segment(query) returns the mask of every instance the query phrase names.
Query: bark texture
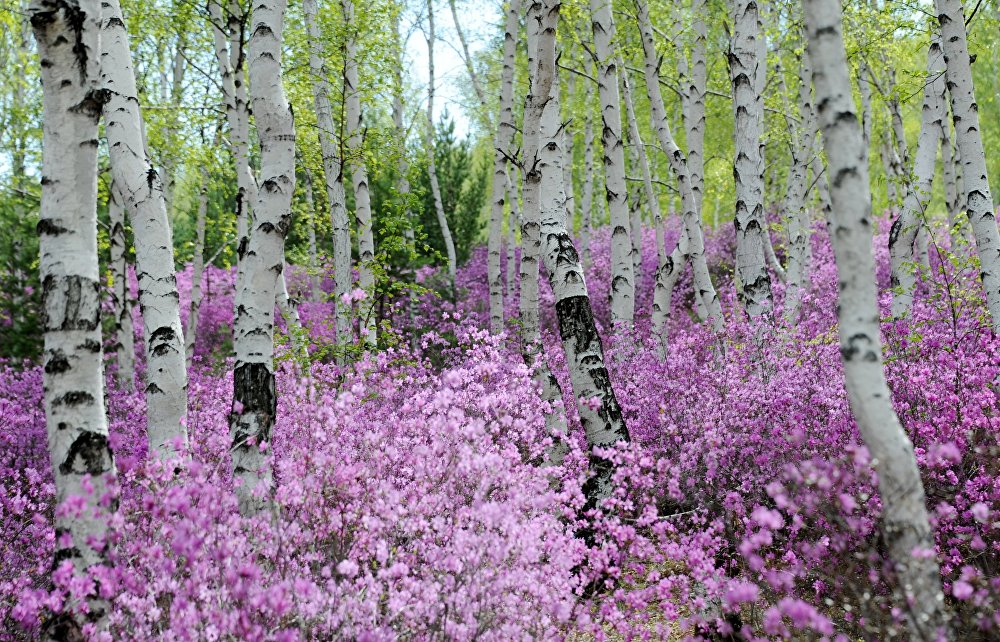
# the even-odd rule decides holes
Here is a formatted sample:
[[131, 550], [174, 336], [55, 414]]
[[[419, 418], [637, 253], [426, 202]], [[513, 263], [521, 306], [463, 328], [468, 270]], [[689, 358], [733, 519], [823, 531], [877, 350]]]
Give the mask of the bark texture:
[[[69, 560], [78, 574], [109, 560], [102, 544], [115, 503], [101, 503], [115, 472], [105, 412], [100, 313], [100, 284], [97, 241], [97, 173], [98, 125], [103, 100], [107, 98], [99, 81], [101, 41], [101, 5], [95, 1], [64, 1], [33, 0], [28, 9], [40, 57], [43, 98], [43, 138], [41, 207], [37, 229], [39, 235], [44, 337], [43, 369], [45, 417], [57, 506], [72, 497], [83, 497], [83, 510], [76, 516], [56, 511], [55, 567]], [[99, 631], [105, 628], [108, 603], [94, 594], [86, 596], [91, 612], [86, 615], [55, 614], [42, 623], [46, 640], [83, 640], [82, 627], [89, 622], [96, 623]], [[84, 490], [89, 478], [94, 492]]]
[[602, 118], [602, 135], [605, 177], [605, 193], [611, 219], [611, 287], [610, 291], [611, 319], [613, 323], [623, 323], [631, 327], [634, 318], [635, 292], [635, 279], [631, 248], [629, 211], [625, 175], [625, 165], [617, 56], [615, 51], [616, 31], [610, 0], [590, 0], [590, 9], [596, 57], [598, 87]]
[[[187, 324], [185, 336], [186, 367], [191, 368], [197, 336], [200, 306], [202, 299], [202, 291], [201, 284], [204, 267], [204, 249], [208, 200], [208, 186], [210, 177], [209, 163], [204, 162], [202, 166], [201, 175], [202, 184], [199, 192], [198, 205], [196, 217], [196, 229], [195, 246], [192, 261], [192, 282]], [[215, 142], [217, 146], [219, 138], [217, 134]]]
[[118, 385], [129, 391], [134, 390], [135, 364], [134, 328], [132, 317], [132, 305], [126, 260], [127, 242], [125, 227], [125, 216], [122, 204], [123, 198], [113, 180], [109, 190], [108, 206], [109, 210], [110, 269], [113, 286], [112, 290], [114, 317], [114, 330]]
[[281, 79], [282, 39], [286, 2], [282, 0], [263, 0], [255, 5], [248, 45], [248, 67], [261, 156], [261, 187], [255, 207], [254, 225], [244, 259], [245, 267], [238, 276], [234, 337], [236, 356], [234, 375], [234, 400], [230, 423], [231, 453], [240, 511], [252, 515], [268, 506], [271, 469], [264, 445], [270, 442], [277, 407], [273, 363], [274, 308], [283, 278], [284, 242], [290, 222], [290, 207], [295, 185], [295, 132], [291, 110], [286, 99]]
[[995, 330], [1000, 331], [1000, 239], [989, 182], [973, 83], [962, 0], [935, 0], [935, 7], [940, 24], [948, 90], [950, 97], [957, 145], [961, 158], [961, 172], [964, 185], [965, 201], [964, 205], [972, 228], [980, 261], [980, 275], [986, 295], [986, 302]]
[[830, 216], [831, 237], [839, 279], [838, 315], [841, 352], [851, 409], [878, 473], [879, 490], [883, 505], [881, 528], [888, 555], [893, 565], [902, 599], [896, 603], [907, 610], [910, 639], [931, 641], [946, 633], [946, 618], [940, 576], [926, 508], [925, 497], [912, 446], [895, 413], [883, 370], [873, 254], [871, 250], [871, 193], [862, 132], [854, 106], [842, 33], [841, 5], [835, 0], [804, 0], [804, 9], [818, 105], [830, 170], [833, 206]]
[[186, 450], [187, 378], [184, 341], [174, 266], [173, 246], [161, 181], [145, 151], [142, 134], [142, 122], [125, 23], [118, 0], [103, 0], [101, 67], [102, 89], [107, 97], [104, 114], [112, 173], [116, 184], [121, 191], [133, 231], [146, 360], [145, 395], [147, 406], [147, 430], [150, 452], [159, 457], [170, 457]]

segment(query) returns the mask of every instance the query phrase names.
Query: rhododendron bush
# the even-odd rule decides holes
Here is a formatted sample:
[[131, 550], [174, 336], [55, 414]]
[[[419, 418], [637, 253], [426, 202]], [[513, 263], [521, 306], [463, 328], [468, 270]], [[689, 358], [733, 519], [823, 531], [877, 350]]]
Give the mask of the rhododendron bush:
[[[111, 602], [108, 640], [415, 640], [664, 639], [740, 633], [747, 639], [905, 639], [905, 616], [878, 527], [882, 504], [870, 455], [860, 439], [847, 402], [835, 330], [836, 275], [825, 231], [814, 233], [811, 283], [798, 322], [759, 341], [735, 303], [731, 279], [732, 229], [708, 237], [709, 262], [727, 313], [726, 331], [719, 337], [691, 313], [691, 276], [684, 275], [675, 290], [666, 358], [658, 360], [649, 328], [656, 236], [645, 230], [635, 329], [608, 332], [609, 238], [605, 229], [595, 234], [588, 284], [605, 343], [611, 378], [633, 441], [598, 453], [616, 464], [613, 494], [596, 510], [584, 510], [588, 457], [546, 286], [542, 291], [544, 353], [563, 390], [562, 403], [546, 404], [513, 336], [488, 334], [486, 252], [477, 250], [458, 276], [459, 297], [453, 302], [431, 290], [415, 301], [415, 347], [409, 348], [409, 300], [405, 294], [387, 306], [386, 320], [400, 336], [393, 347], [338, 364], [321, 347], [335, 341], [332, 302], [303, 303], [299, 312], [315, 358], [307, 362], [286, 351], [280, 358], [277, 423], [266, 449], [274, 469], [273, 508], [252, 518], [238, 514], [228, 454], [233, 382], [226, 360], [232, 316], [232, 274], [211, 268], [204, 274], [200, 332], [188, 388], [190, 453], [169, 462], [147, 461], [143, 396], [107, 384], [111, 442], [117, 460], [117, 485], [102, 501], [118, 507], [106, 543], [110, 562], [81, 577], [54, 557], [53, 515], [82, 508], [55, 504], [42, 409], [41, 371], [31, 364], [6, 364], [0, 374], [0, 640], [37, 640], [43, 617], [88, 607], [84, 596], [97, 594]], [[1000, 463], [998, 402], [1000, 342], [988, 329], [975, 269], [937, 245], [910, 320], [883, 323], [888, 376], [897, 412], [916, 449], [936, 538], [937, 555], [954, 628], [967, 640], [1000, 635]], [[544, 426], [548, 412], [566, 412], [569, 453], [559, 467], [546, 462], [554, 441]], [[889, 305], [885, 223], [875, 241], [885, 311]], [[179, 273], [183, 311], [190, 288], [190, 270]], [[294, 274], [288, 282], [294, 296], [308, 285]], [[362, 309], [366, 297], [351, 295], [348, 303]], [[418, 275], [432, 289], [440, 275]], [[504, 304], [516, 310], [516, 292]]]

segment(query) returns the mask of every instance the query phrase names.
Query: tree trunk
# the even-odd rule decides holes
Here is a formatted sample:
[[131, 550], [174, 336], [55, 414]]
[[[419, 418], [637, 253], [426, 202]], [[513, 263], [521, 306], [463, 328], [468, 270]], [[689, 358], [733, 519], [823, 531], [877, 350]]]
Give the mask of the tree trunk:
[[105, 0], [102, 30], [102, 81], [108, 97], [104, 112], [112, 175], [123, 196], [133, 231], [139, 287], [139, 299], [143, 316], [146, 363], [145, 392], [147, 407], [147, 429], [150, 453], [168, 459], [187, 448], [186, 415], [187, 410], [185, 352], [174, 266], [173, 247], [161, 182], [144, 150], [141, 131], [142, 123], [125, 24], [118, 0]]
[[[506, 6], [505, 32], [503, 50], [503, 66], [501, 78], [498, 125], [494, 141], [494, 162], [492, 188], [492, 206], [489, 223], [488, 250], [489, 254], [488, 271], [490, 298], [490, 318], [491, 330], [495, 335], [503, 330], [503, 284], [501, 278], [502, 221], [505, 197], [508, 191], [507, 161], [515, 129], [513, 109], [513, 85], [516, 57], [516, 46], [519, 28], [520, 0], [513, 0]], [[450, 0], [456, 26], [459, 22], [455, 12], [454, 0]], [[470, 74], [476, 79], [470, 60], [469, 65]], [[485, 93], [480, 99], [485, 108]], [[477, 79], [474, 86], [479, 87]]]
[[947, 124], [945, 102], [946, 86], [943, 71], [942, 51], [938, 40], [934, 39], [929, 46], [927, 74], [924, 90], [921, 127], [913, 169], [913, 179], [909, 183], [901, 211], [889, 233], [889, 250], [891, 262], [891, 282], [893, 289], [892, 314], [895, 319], [905, 317], [911, 309], [916, 285], [914, 265], [918, 258], [914, 252], [919, 230], [926, 225], [925, 212], [931, 196], [938, 145], [944, 136], [943, 131]]
[[509, 299], [514, 296], [517, 271], [517, 259], [516, 252], [517, 244], [516, 231], [521, 225], [521, 219], [519, 203], [519, 191], [515, 183], [516, 177], [512, 178], [512, 174], [516, 174], [517, 168], [510, 168], [506, 175], [506, 197], [509, 204], [508, 232], [507, 237], [507, 252], [506, 295]]
[[303, 10], [308, 34], [310, 71], [313, 81], [312, 89], [321, 152], [324, 170], [324, 178], [332, 228], [335, 288], [333, 300], [336, 316], [337, 341], [341, 344], [348, 343], [351, 333], [349, 307], [343, 303], [342, 297], [349, 292], [352, 284], [350, 225], [346, 208], [346, 199], [343, 178], [343, 168], [338, 141], [338, 130], [334, 124], [329, 93], [329, 74], [324, 61], [324, 46], [319, 26], [316, 22], [317, 0], [303, 0]]
[[[43, 95], [43, 136], [41, 206], [38, 225], [44, 332], [44, 407], [57, 507], [72, 497], [84, 499], [81, 511], [55, 511], [55, 565], [70, 561], [79, 575], [95, 566], [110, 563], [102, 543], [118, 501], [102, 502], [116, 475], [105, 415], [100, 312], [100, 283], [97, 238], [97, 177], [98, 125], [103, 99], [99, 78], [101, 42], [101, 4], [92, 0], [54, 3], [34, 0], [28, 9], [38, 47]], [[83, 640], [82, 627], [92, 621], [101, 632], [107, 625], [108, 602], [92, 592], [86, 596], [90, 614], [59, 613], [44, 623], [46, 640]]]
[[[202, 298], [202, 291], [201, 284], [204, 266], [204, 248], [208, 202], [208, 186], [210, 178], [209, 163], [203, 161], [201, 172], [202, 185], [199, 192], [199, 196], [196, 223], [196, 232], [195, 245], [192, 262], [192, 282], [189, 305], [189, 310], [187, 326], [185, 330], [186, 366], [190, 369], [192, 364], [197, 336], [199, 311]], [[217, 146], [219, 141], [218, 130], [213, 148]]]
[[126, 256], [127, 246], [124, 211], [122, 204], [123, 199], [117, 186], [112, 182], [109, 191], [108, 203], [109, 215], [110, 264], [113, 286], [114, 330], [118, 385], [129, 392], [134, 389], [135, 361], [134, 332]]
[[980, 275], [986, 295], [986, 304], [992, 319], [994, 329], [1000, 331], [1000, 238], [988, 178], [977, 105], [975, 98], [962, 0], [935, 0], [936, 11], [940, 22], [948, 88], [950, 96], [957, 143], [961, 157], [962, 174], [966, 198], [965, 206], [975, 239], [980, 261]]
[[691, 8], [694, 38], [691, 47], [691, 57], [689, 69], [689, 83], [684, 94], [683, 108], [687, 147], [688, 149], [687, 161], [692, 188], [699, 218], [702, 212], [704, 189], [704, 141], [706, 120], [705, 113], [705, 98], [707, 91], [707, 57], [706, 53], [707, 29], [705, 19], [707, 12], [707, 0], [693, 0]]
[[[404, 65], [402, 60], [403, 46], [400, 31], [399, 16], [394, 19], [393, 29], [394, 37], [394, 53], [396, 57], [396, 69], [394, 74], [393, 97], [393, 123], [400, 148], [397, 168], [396, 187], [397, 195], [403, 206], [405, 225], [403, 234], [408, 252], [406, 275], [412, 285], [415, 285], [415, 272], [412, 265], [416, 252], [416, 245], [412, 214], [410, 207], [411, 186], [408, 177], [410, 167], [407, 152], [407, 131], [404, 125], [404, 94], [405, 88], [403, 76]], [[419, 345], [416, 323], [416, 316], [418, 301], [416, 290], [410, 288], [407, 293], [408, 303], [407, 307], [409, 340], [411, 352], [416, 353]]]
[[732, 84], [735, 127], [735, 155], [733, 169], [736, 192], [734, 223], [736, 232], [735, 273], [739, 285], [737, 293], [747, 315], [752, 322], [770, 320], [773, 308], [770, 277], [766, 267], [764, 200], [764, 168], [762, 152], [764, 128], [763, 96], [765, 60], [760, 58], [764, 35], [756, 2], [752, 0], [730, 0], [731, 18], [734, 26], [728, 58]]
[[[255, 208], [254, 227], [244, 259], [245, 267], [239, 276], [234, 334], [236, 358], [234, 373], [234, 400], [230, 426], [232, 462], [240, 509], [243, 514], [255, 514], [269, 505], [266, 493], [270, 492], [271, 469], [264, 444], [270, 442], [277, 406], [273, 360], [274, 310], [283, 270], [284, 242], [290, 222], [290, 207], [295, 184], [295, 132], [291, 109], [286, 99], [281, 79], [282, 39], [286, 2], [282, 0], [261, 0], [255, 5], [251, 35], [248, 44], [248, 67], [253, 105], [260, 145], [262, 185]], [[263, 485], [264, 496], [256, 489]]]
[[[647, 94], [650, 100], [652, 117], [661, 148], [667, 156], [677, 181], [682, 200], [683, 218], [683, 233], [671, 259], [660, 266], [658, 279], [664, 279], [668, 283], [675, 282], [683, 263], [680, 257], [692, 264], [696, 304], [700, 307], [700, 316], [711, 320], [715, 332], [721, 332], [724, 322], [720, 301], [711, 280], [704, 254], [704, 244], [701, 220], [692, 186], [685, 156], [672, 137], [663, 103], [659, 85], [658, 62], [648, 8], [645, 0], [636, 0], [637, 17], [644, 53], [644, 65]], [[669, 298], [667, 304], [669, 310]]]
[[791, 154], [792, 158], [784, 207], [788, 241], [786, 249], [785, 280], [785, 292], [783, 316], [788, 325], [794, 324], [798, 317], [803, 292], [808, 288], [807, 282], [809, 275], [811, 222], [806, 203], [809, 158], [813, 152], [813, 140], [815, 136], [812, 95], [812, 73], [808, 52], [803, 52], [799, 60], [799, 91], [798, 103], [801, 122], [797, 126], [789, 123], [792, 136]]
[[[342, 0], [341, 4], [347, 34], [344, 50], [344, 96], [346, 116], [347, 143], [355, 201], [355, 212], [357, 228], [359, 259], [359, 286], [374, 298], [375, 279], [374, 272], [375, 251], [368, 171], [364, 151], [364, 137], [361, 106], [361, 90], [359, 84], [357, 45], [358, 28], [353, 0]], [[365, 338], [368, 345], [375, 346], [377, 342], [375, 315], [368, 315], [367, 331]]]
[[[594, 321], [581, 263], [565, 225], [566, 200], [561, 163], [564, 158], [560, 135], [558, 83], [555, 50], [555, 38], [561, 4], [559, 0], [544, 0], [541, 10], [541, 31], [538, 38], [537, 64], [525, 117], [525, 153], [531, 168], [525, 179], [538, 192], [541, 233], [544, 240], [543, 256], [554, 295], [557, 319], [570, 377], [590, 452], [591, 476], [583, 488], [591, 507], [611, 493], [613, 468], [610, 462], [593, 454], [593, 449], [613, 446], [617, 441], [629, 441], [629, 435], [605, 366], [601, 341]], [[587, 401], [597, 397], [601, 403], [600, 410], [592, 409]]]
[[883, 369], [874, 263], [871, 247], [871, 194], [862, 132], [855, 112], [843, 39], [840, 3], [834, 0], [804, 0], [804, 11], [818, 104], [831, 176], [833, 207], [830, 215], [831, 235], [839, 279], [838, 319], [842, 360], [851, 409], [877, 469], [879, 489], [883, 504], [882, 532], [903, 598], [896, 603], [904, 608], [912, 604], [907, 615], [912, 640], [936, 640], [947, 626], [940, 578], [921, 480], [912, 446], [893, 409]]
[[305, 197], [308, 214], [307, 224], [308, 228], [308, 242], [310, 298], [313, 303], [321, 300], [321, 294], [316, 229], [316, 207], [313, 190], [312, 174], [309, 168], [302, 166]]
[[590, 94], [589, 89], [585, 100], [586, 112], [584, 127], [584, 162], [583, 187], [581, 204], [582, 212], [581, 217], [580, 240], [583, 264], [585, 268], [590, 266], [592, 261], [590, 243], [592, 224], [592, 212], [594, 205], [594, 175], [595, 171], [594, 158], [594, 137], [592, 111], [590, 104]]
[[435, 91], [435, 67], [434, 58], [435, 28], [433, 8], [433, 0], [427, 0], [428, 20], [428, 33], [427, 38], [429, 79], [428, 83], [427, 120], [427, 127], [425, 144], [428, 156], [428, 171], [437, 219], [445, 245], [448, 264], [448, 272], [452, 299], [456, 296], [457, 257], [452, 235], [443, 205], [436, 167], [435, 156], [435, 134], [434, 111], [433, 107]]
[[604, 156], [606, 198], [610, 213], [612, 230], [611, 247], [611, 283], [610, 298], [612, 323], [623, 323], [631, 327], [634, 316], [635, 277], [631, 255], [630, 226], [625, 175], [625, 166], [617, 62], [615, 53], [616, 33], [611, 4], [608, 0], [590, 0], [590, 8], [597, 66], [597, 75], [602, 117], [602, 137]]

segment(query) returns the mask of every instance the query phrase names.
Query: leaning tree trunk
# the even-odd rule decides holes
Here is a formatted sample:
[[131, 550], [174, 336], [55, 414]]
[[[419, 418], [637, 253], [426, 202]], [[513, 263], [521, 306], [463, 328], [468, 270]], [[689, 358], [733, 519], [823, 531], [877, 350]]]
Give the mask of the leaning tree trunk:
[[252, 34], [248, 43], [248, 65], [252, 100], [260, 147], [262, 188], [254, 208], [255, 219], [238, 284], [234, 333], [236, 359], [234, 371], [234, 399], [230, 426], [232, 463], [240, 509], [245, 514], [253, 514], [270, 505], [257, 488], [269, 493], [271, 470], [265, 447], [270, 440], [277, 408], [273, 354], [274, 309], [283, 269], [284, 243], [291, 217], [290, 207], [295, 184], [295, 132], [291, 109], [286, 99], [281, 79], [282, 39], [286, 2], [282, 0], [260, 0], [254, 7]]
[[926, 225], [925, 212], [931, 196], [938, 145], [944, 136], [943, 129], [947, 126], [945, 102], [946, 85], [942, 71], [942, 53], [939, 41], [935, 37], [928, 49], [928, 71], [924, 89], [921, 127], [913, 169], [913, 179], [910, 183], [899, 215], [893, 224], [889, 236], [889, 250], [891, 262], [891, 282], [893, 287], [892, 314], [894, 318], [901, 318], [907, 315], [911, 309], [916, 285], [914, 244], [917, 240], [919, 229]]
[[830, 216], [831, 234], [839, 281], [838, 313], [841, 353], [851, 409], [877, 469], [879, 489], [883, 504], [881, 530], [903, 599], [897, 602], [907, 613], [911, 640], [937, 640], [945, 631], [947, 622], [933, 537], [928, 520], [923, 487], [912, 446], [895, 413], [883, 369], [874, 261], [871, 249], [871, 198], [866, 151], [852, 96], [847, 60], [842, 35], [842, 11], [838, 0], [804, 0], [804, 10], [818, 103], [830, 171], [833, 206]]
[[427, 119], [427, 127], [425, 137], [426, 152], [428, 156], [428, 171], [437, 219], [442, 235], [447, 255], [449, 280], [452, 298], [456, 296], [457, 261], [456, 252], [449, 224], [444, 210], [435, 159], [435, 130], [433, 105], [435, 92], [435, 71], [434, 56], [435, 28], [433, 8], [433, 0], [427, 0], [428, 20], [428, 34], [427, 38], [428, 56], [428, 71], [429, 77], [426, 115]]
[[987, 307], [991, 316], [994, 329], [1000, 331], [1000, 239], [988, 177], [971, 69], [962, 0], [935, 0], [936, 13], [940, 22], [948, 88], [950, 96], [957, 144], [961, 156], [963, 177], [966, 199], [965, 207], [972, 228], [980, 261], [980, 276], [985, 290]]
[[[704, 253], [704, 244], [701, 220], [692, 186], [685, 156], [673, 139], [667, 119], [659, 84], [658, 61], [646, 0], [636, 0], [637, 18], [644, 54], [644, 68], [647, 94], [650, 101], [652, 118], [662, 150], [667, 156], [677, 181], [682, 201], [683, 230], [677, 247], [668, 260], [659, 269], [658, 278], [671, 283], [675, 282], [684, 260], [691, 262], [694, 279], [695, 299], [701, 309], [701, 317], [710, 319], [714, 330], [721, 333], [724, 321], [720, 302], [709, 273]], [[669, 293], [666, 305], [669, 310]]]
[[118, 0], [104, 0], [105, 12], [102, 27], [102, 83], [108, 97], [104, 110], [112, 174], [123, 196], [133, 231], [139, 287], [139, 300], [143, 316], [146, 364], [145, 393], [147, 408], [147, 430], [150, 452], [165, 459], [184, 451], [187, 447], [186, 414], [187, 409], [185, 351], [174, 265], [172, 237], [165, 206], [162, 184], [145, 151], [142, 136], [142, 123], [126, 29]]
[[[560, 113], [556, 64], [556, 32], [561, 4], [560, 0], [544, 0], [541, 9], [541, 30], [538, 37], [536, 74], [531, 83], [531, 90], [525, 116], [525, 155], [530, 167], [524, 180], [538, 192], [539, 220], [544, 249], [542, 254], [554, 295], [557, 321], [572, 385], [590, 453], [591, 476], [583, 487], [589, 507], [611, 494], [613, 466], [610, 461], [593, 454], [594, 449], [609, 447], [620, 441], [629, 441], [629, 435], [605, 365], [601, 340], [594, 320], [582, 266], [565, 224], [566, 197], [563, 185], [564, 176], [561, 165], [564, 159], [560, 129]], [[600, 400], [600, 408], [593, 408], [586, 402], [594, 397]]]
[[337, 342], [341, 344], [347, 343], [351, 334], [349, 308], [342, 299], [350, 290], [352, 284], [350, 224], [346, 208], [346, 198], [343, 180], [343, 167], [338, 143], [337, 130], [334, 124], [330, 99], [329, 74], [324, 61], [324, 48], [320, 30], [316, 20], [317, 0], [303, 0], [303, 11], [306, 23], [309, 47], [309, 62], [320, 149], [323, 162], [325, 184], [333, 237], [333, 265], [335, 284], [333, 303], [335, 309]]
[[[186, 365], [189, 369], [192, 364], [197, 337], [200, 306], [202, 299], [202, 291], [201, 284], [204, 267], [204, 248], [208, 202], [208, 190], [210, 175], [210, 163], [203, 161], [201, 172], [202, 184], [199, 193], [198, 205], [196, 219], [196, 236], [192, 264], [191, 291], [190, 296], [187, 326], [185, 330]], [[218, 131], [213, 146], [213, 150], [219, 141]]]
[[[44, 409], [57, 506], [75, 497], [84, 503], [79, 511], [55, 511], [56, 538], [54, 542], [56, 567], [68, 560], [80, 576], [96, 566], [110, 563], [103, 544], [115, 502], [102, 501], [113, 484], [115, 471], [104, 404], [99, 263], [97, 241], [97, 139], [103, 94], [99, 81], [101, 41], [101, 5], [96, 0], [53, 2], [34, 0], [28, 9], [38, 47], [43, 93], [43, 142], [41, 202], [38, 225], [44, 333]], [[85, 595], [90, 613], [66, 609], [44, 622], [46, 640], [83, 640], [82, 626], [92, 621], [100, 631], [106, 628], [109, 603], [91, 588]]]
[[[359, 285], [374, 300], [375, 277], [374, 273], [375, 251], [368, 171], [364, 151], [360, 87], [358, 73], [357, 34], [358, 29], [353, 0], [342, 0], [342, 10], [347, 33], [344, 51], [344, 96], [346, 115], [347, 142], [355, 201], [359, 258]], [[369, 314], [365, 339], [368, 345], [373, 346], [377, 343], [375, 315]]]
[[757, 3], [753, 0], [731, 0], [731, 15], [733, 30], [728, 58], [732, 85], [735, 126], [735, 156], [733, 166], [736, 196], [734, 222], [736, 233], [735, 269], [739, 298], [751, 322], [770, 319], [773, 308], [770, 278], [766, 266], [764, 200], [764, 183], [762, 150], [764, 129], [763, 88], [765, 60], [761, 58], [763, 33]]
[[[502, 220], [508, 180], [507, 171], [507, 159], [511, 154], [510, 149], [515, 129], [513, 109], [513, 86], [517, 40], [519, 27], [520, 0], [512, 0], [507, 4], [503, 53], [503, 65], [500, 90], [499, 117], [494, 142], [494, 164], [492, 186], [492, 205], [489, 224], [488, 249], [489, 253], [488, 272], [490, 303], [490, 326], [493, 333], [500, 333], [503, 328], [503, 284], [501, 277]], [[470, 60], [470, 74], [476, 79], [472, 69]], [[450, 3], [454, 12], [454, 0]]]
[[126, 256], [127, 246], [124, 211], [122, 204], [123, 199], [113, 180], [109, 190], [108, 204], [109, 214], [110, 265], [113, 285], [112, 293], [114, 316], [114, 330], [118, 385], [128, 391], [134, 390], [135, 366], [134, 332]]
[[631, 327], [634, 316], [635, 278], [631, 252], [629, 211], [625, 175], [625, 167], [617, 60], [615, 53], [616, 33], [610, 0], [590, 0], [590, 8], [597, 66], [598, 89], [602, 113], [602, 137], [604, 157], [606, 199], [610, 212], [612, 233], [611, 242], [611, 282], [610, 299], [612, 323], [623, 323]]

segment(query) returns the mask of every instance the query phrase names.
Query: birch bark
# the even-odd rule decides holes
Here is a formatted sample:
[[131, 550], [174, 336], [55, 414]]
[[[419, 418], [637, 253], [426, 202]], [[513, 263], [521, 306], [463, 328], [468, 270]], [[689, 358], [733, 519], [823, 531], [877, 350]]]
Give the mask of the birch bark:
[[248, 50], [248, 68], [261, 157], [261, 187], [255, 209], [254, 227], [244, 259], [245, 266], [238, 278], [234, 336], [236, 357], [234, 373], [234, 400], [230, 423], [232, 461], [240, 509], [245, 515], [259, 512], [271, 504], [267, 498], [271, 480], [271, 469], [265, 446], [270, 440], [277, 408], [273, 354], [274, 311], [284, 266], [284, 242], [290, 222], [290, 207], [295, 184], [295, 134], [292, 114], [286, 99], [281, 79], [282, 41], [286, 2], [282, 0], [261, 0], [255, 4]]
[[798, 105], [803, 131], [801, 136], [797, 128], [792, 127], [793, 142], [792, 149], [793, 159], [785, 208], [787, 221], [788, 244], [785, 270], [786, 282], [783, 316], [787, 323], [793, 324], [798, 318], [803, 292], [808, 289], [809, 267], [811, 255], [810, 239], [811, 233], [811, 220], [805, 203], [808, 189], [807, 178], [810, 157], [813, 153], [814, 127], [814, 108], [812, 98], [812, 71], [808, 53], [804, 51], [799, 62], [799, 90]]
[[604, 159], [606, 199], [610, 213], [612, 233], [611, 242], [611, 281], [610, 298], [612, 323], [623, 323], [631, 327], [634, 316], [635, 279], [631, 251], [629, 211], [625, 175], [625, 165], [618, 77], [617, 57], [615, 49], [616, 33], [610, 0], [590, 0], [590, 8], [597, 66], [597, 77], [602, 116], [602, 136]]
[[128, 391], [134, 390], [135, 366], [134, 329], [132, 318], [132, 308], [126, 258], [127, 244], [125, 229], [125, 218], [120, 191], [112, 180], [108, 199], [110, 234], [110, 265], [113, 283], [112, 291], [115, 326], [115, 345], [117, 368], [117, 379], [119, 386]]
[[[71, 497], [82, 497], [84, 506], [79, 514], [56, 511], [55, 561], [69, 560], [78, 574], [109, 561], [103, 543], [114, 506], [101, 501], [115, 475], [105, 412], [100, 313], [100, 284], [97, 239], [97, 174], [98, 126], [103, 99], [99, 78], [101, 43], [101, 6], [96, 0], [53, 2], [33, 0], [28, 8], [40, 58], [43, 99], [43, 135], [41, 205], [38, 224], [44, 332], [44, 402], [48, 443], [58, 506]], [[99, 632], [106, 627], [109, 603], [92, 592], [85, 596], [91, 611], [88, 615], [59, 614], [49, 618], [43, 632], [47, 640], [83, 640], [82, 627], [89, 622], [96, 622]], [[84, 488], [92, 483], [92, 493]]]
[[[205, 161], [202, 166], [201, 175], [202, 184], [199, 193], [198, 205], [196, 217], [196, 228], [195, 245], [192, 262], [192, 281], [187, 324], [185, 331], [185, 342], [186, 368], [191, 369], [196, 342], [198, 329], [200, 305], [202, 300], [202, 291], [201, 284], [204, 267], [204, 249], [208, 200], [208, 185], [210, 177], [209, 164]], [[218, 130], [213, 148], [219, 141]]]
[[936, 640], [947, 626], [940, 578], [922, 484], [912, 446], [893, 409], [883, 369], [873, 255], [871, 249], [871, 194], [862, 132], [855, 112], [842, 33], [841, 4], [835, 0], [804, 0], [804, 12], [825, 146], [829, 162], [834, 207], [830, 215], [831, 235], [839, 279], [838, 313], [841, 352], [851, 409], [878, 472], [879, 493], [883, 499], [882, 532], [903, 598], [896, 603], [908, 611], [910, 638], [916, 640]]
[[145, 151], [142, 135], [142, 122], [126, 28], [118, 0], [103, 0], [101, 68], [102, 87], [108, 98], [103, 110], [113, 177], [121, 192], [133, 229], [139, 287], [139, 300], [143, 315], [146, 362], [145, 393], [147, 408], [147, 430], [150, 452], [158, 457], [169, 458], [185, 450], [187, 445], [186, 418], [187, 410], [185, 352], [174, 266], [172, 237], [164, 201], [162, 184]]
[[594, 205], [594, 137], [593, 120], [590, 107], [590, 95], [589, 90], [585, 102], [587, 106], [584, 127], [584, 167], [581, 209], [580, 241], [582, 253], [583, 265], [588, 268], [592, 262], [590, 245], [592, 222], [592, 212]]
[[[507, 240], [507, 251], [506, 296], [511, 299], [514, 295], [517, 272], [517, 257], [516, 253], [517, 243], [516, 231], [521, 225], [519, 198], [520, 191], [514, 183], [516, 179], [516, 168], [512, 168], [507, 172], [506, 193], [509, 206]], [[515, 174], [514, 179], [511, 174]]]
[[[367, 162], [364, 156], [364, 147], [357, 47], [358, 26], [353, 0], [342, 0], [341, 4], [347, 33], [344, 49], [344, 91], [347, 143], [354, 195], [359, 257], [359, 285], [370, 297], [374, 296], [375, 279], [374, 274], [375, 249]], [[373, 347], [377, 342], [375, 315], [369, 314], [365, 337], [366, 343]]]
[[308, 243], [310, 298], [313, 303], [321, 300], [321, 295], [319, 269], [316, 227], [316, 207], [313, 189], [312, 174], [308, 167], [303, 167], [303, 181], [304, 193], [308, 215], [307, 219], [308, 233]]
[[763, 33], [756, 0], [731, 0], [730, 6], [733, 30], [728, 57], [733, 95], [735, 154], [733, 168], [736, 196], [734, 222], [736, 233], [735, 271], [739, 285], [738, 292], [739, 298], [751, 322], [770, 319], [773, 309], [770, 278], [766, 266], [764, 203], [764, 185], [762, 147], [764, 114], [763, 109], [764, 61], [761, 57]]
[[911, 309], [916, 285], [915, 262], [917, 258], [914, 249], [920, 228], [926, 224], [925, 212], [931, 196], [937, 152], [946, 124], [945, 87], [942, 52], [939, 41], [935, 39], [930, 43], [927, 59], [927, 77], [924, 87], [921, 127], [913, 167], [913, 180], [909, 182], [905, 199], [899, 215], [892, 225], [889, 236], [889, 247], [893, 293], [891, 310], [894, 318], [904, 318]]
[[350, 225], [346, 208], [346, 199], [343, 178], [343, 168], [329, 94], [330, 90], [329, 73], [326, 67], [324, 46], [316, 16], [318, 9], [316, 0], [303, 0], [303, 12], [305, 17], [309, 47], [309, 62], [321, 155], [323, 160], [324, 178], [332, 230], [335, 288], [333, 302], [335, 308], [337, 339], [340, 344], [348, 343], [351, 332], [348, 306], [343, 303], [342, 297], [349, 292], [352, 284]]
[[965, 206], [975, 239], [980, 262], [980, 275], [986, 295], [986, 302], [995, 330], [1000, 331], [1000, 239], [988, 177], [971, 69], [962, 0], [935, 0], [935, 6], [941, 28], [942, 42], [957, 145], [960, 153], [965, 195]]

